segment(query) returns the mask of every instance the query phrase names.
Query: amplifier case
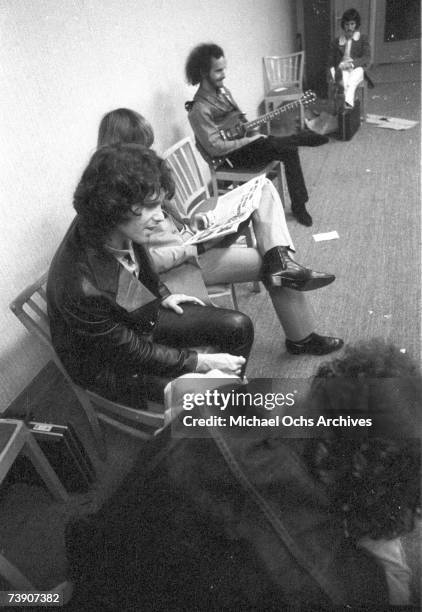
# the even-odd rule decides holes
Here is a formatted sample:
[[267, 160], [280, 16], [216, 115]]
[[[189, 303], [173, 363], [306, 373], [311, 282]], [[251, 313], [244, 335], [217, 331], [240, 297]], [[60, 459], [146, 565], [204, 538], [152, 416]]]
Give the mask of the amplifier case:
[[347, 141], [351, 140], [354, 135], [358, 130], [360, 126], [361, 122], [360, 113], [360, 101], [356, 100], [353, 108], [341, 110], [338, 113], [338, 131], [340, 140]]

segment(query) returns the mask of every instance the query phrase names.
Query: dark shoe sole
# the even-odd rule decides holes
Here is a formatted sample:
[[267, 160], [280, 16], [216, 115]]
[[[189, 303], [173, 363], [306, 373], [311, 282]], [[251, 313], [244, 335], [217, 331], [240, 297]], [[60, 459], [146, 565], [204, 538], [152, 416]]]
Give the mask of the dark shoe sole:
[[335, 279], [335, 275], [328, 275], [323, 278], [312, 278], [302, 281], [289, 279], [274, 275], [266, 278], [264, 283], [266, 287], [282, 287], [303, 292], [319, 289], [332, 283]]
[[299, 147], [304, 146], [313, 147], [317, 147], [328, 143], [329, 139], [327, 136], [319, 134], [310, 130], [305, 130], [297, 134], [292, 136], [293, 143]]
[[293, 343], [289, 344], [286, 340], [286, 348], [287, 352], [294, 355], [307, 354], [318, 356], [326, 355], [341, 349], [344, 345], [344, 341], [338, 338], [332, 340], [331, 344], [319, 345], [316, 346], [311, 343], [307, 345], [299, 346]]

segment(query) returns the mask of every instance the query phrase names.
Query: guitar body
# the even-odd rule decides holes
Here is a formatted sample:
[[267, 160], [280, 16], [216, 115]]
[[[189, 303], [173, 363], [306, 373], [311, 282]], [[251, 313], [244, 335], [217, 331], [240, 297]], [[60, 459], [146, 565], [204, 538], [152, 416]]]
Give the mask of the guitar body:
[[316, 98], [315, 94], [308, 90], [299, 100], [289, 103], [261, 116], [254, 120], [249, 122], [246, 119], [245, 114], [238, 111], [234, 111], [230, 113], [219, 127], [219, 134], [223, 140], [235, 140], [252, 133], [256, 133], [260, 126], [283, 113], [288, 111], [301, 105], [306, 106], [315, 102]]
[[224, 140], [235, 140], [243, 137], [247, 135], [247, 130], [246, 126], [247, 124], [246, 115], [240, 111], [232, 111], [226, 118], [220, 126], [220, 134]]

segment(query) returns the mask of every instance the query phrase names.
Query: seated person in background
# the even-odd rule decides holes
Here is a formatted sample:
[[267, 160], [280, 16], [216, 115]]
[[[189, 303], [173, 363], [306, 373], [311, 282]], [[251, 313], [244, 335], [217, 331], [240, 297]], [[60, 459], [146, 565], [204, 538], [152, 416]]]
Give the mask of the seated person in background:
[[[162, 400], [163, 380], [158, 377], [173, 378], [188, 372], [206, 372], [215, 368], [240, 375], [244, 372], [253, 340], [253, 327], [249, 317], [236, 311], [206, 306], [197, 298], [181, 294], [171, 294], [159, 281], [143, 244], [163, 217], [161, 202], [174, 186], [167, 168], [152, 150], [134, 144], [104, 147], [93, 155], [74, 193], [74, 206], [78, 214], [72, 223], [51, 264], [47, 287], [47, 299], [53, 345], [64, 366], [74, 381], [111, 399], [146, 408], [146, 398]], [[189, 347], [210, 345], [219, 351], [215, 355], [198, 352]]]
[[[306, 300], [300, 292], [326, 286], [334, 280], [334, 275], [315, 272], [298, 264], [289, 257], [294, 249], [278, 194], [271, 182], [266, 182], [259, 207], [251, 216], [258, 248], [229, 248], [240, 234], [228, 235], [220, 241], [210, 241], [197, 246], [185, 244], [182, 236], [186, 223], [168, 197], [163, 200], [163, 207], [167, 216], [149, 235], [144, 244], [148, 247], [158, 273], [163, 276], [165, 284], [174, 292], [183, 292], [187, 277], [180, 274], [181, 266], [192, 263], [189, 274], [202, 273], [200, 281], [206, 285], [262, 280], [268, 289], [278, 317], [286, 335], [286, 348], [291, 353], [327, 354], [342, 347], [343, 341], [337, 338], [321, 336], [314, 332], [315, 324]], [[118, 143], [133, 142], [150, 147], [154, 140], [153, 128], [142, 116], [132, 110], [121, 108], [107, 113], [99, 124], [98, 147]], [[199, 298], [203, 296], [205, 290], [197, 294]]]
[[[405, 561], [399, 553], [398, 535], [412, 529], [420, 503], [420, 465], [421, 378], [408, 358], [395, 348], [381, 343], [353, 348], [333, 364], [320, 370], [311, 393], [314, 403], [310, 408], [294, 406], [289, 414], [338, 417], [345, 414], [341, 376], [349, 377], [351, 395], [346, 396], [352, 417], [359, 412], [374, 419], [373, 431], [358, 432], [349, 428], [323, 427], [234, 428], [211, 426], [189, 435], [181, 423], [185, 413], [199, 418], [209, 413], [199, 405], [192, 412], [184, 413], [145, 447], [126, 481], [97, 514], [67, 528], [67, 548], [75, 582], [75, 602], [91, 603], [92, 609], [102, 609], [101, 601], [106, 601], [110, 610], [245, 610], [259, 612], [290, 610], [388, 610], [389, 603], [404, 603], [406, 597], [391, 580], [393, 573], [404, 588], [408, 577]], [[336, 379], [332, 394], [324, 394], [325, 385]], [[387, 387], [376, 385], [373, 377], [383, 377]], [[240, 392], [252, 391], [254, 380]], [[309, 436], [325, 437], [325, 440], [310, 440]]]
[[369, 43], [367, 37], [360, 33], [361, 18], [358, 12], [354, 9], [349, 9], [343, 15], [341, 19], [341, 27], [345, 33], [331, 43], [328, 61], [328, 66], [331, 78], [341, 84], [344, 89], [345, 106], [350, 108], [354, 106], [355, 92], [359, 84], [363, 82], [365, 76], [364, 69], [370, 65], [371, 59], [371, 52]]
[[188, 58], [186, 65], [186, 76], [190, 84], [199, 86], [192, 103], [187, 104], [189, 121], [194, 132], [199, 150], [209, 162], [216, 158], [225, 158], [224, 163], [235, 168], [252, 168], [265, 165], [274, 160], [280, 160], [284, 163], [287, 184], [292, 204], [292, 211], [298, 222], [308, 227], [312, 225], [312, 219], [305, 206], [308, 197], [297, 147], [301, 145], [316, 146], [328, 142], [328, 138], [311, 132], [285, 137], [265, 136], [261, 134], [247, 135], [235, 140], [225, 140], [220, 133], [222, 126], [232, 119], [238, 123], [239, 108], [228, 89], [223, 86], [226, 68], [226, 61], [223, 50], [216, 44], [201, 44], [193, 49]]

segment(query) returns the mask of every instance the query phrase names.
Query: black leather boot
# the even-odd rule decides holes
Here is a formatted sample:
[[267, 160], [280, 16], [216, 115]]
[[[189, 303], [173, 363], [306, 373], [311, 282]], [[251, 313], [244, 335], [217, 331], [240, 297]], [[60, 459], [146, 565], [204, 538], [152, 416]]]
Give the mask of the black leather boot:
[[288, 339], [285, 342], [287, 351], [291, 354], [297, 355], [301, 354], [324, 355], [333, 352], [342, 348], [344, 344], [343, 340], [339, 338], [319, 335], [315, 333], [312, 333], [301, 341], [295, 342]]
[[276, 287], [285, 287], [301, 291], [308, 291], [320, 288], [332, 283], [335, 279], [335, 275], [316, 272], [302, 266], [290, 258], [288, 248], [284, 246], [276, 246], [265, 253], [263, 260], [262, 279], [264, 284], [267, 288]]
[[297, 205], [292, 203], [292, 212], [294, 216], [298, 221], [301, 224], [308, 227], [312, 226], [313, 221], [311, 216], [306, 209], [305, 204]]

